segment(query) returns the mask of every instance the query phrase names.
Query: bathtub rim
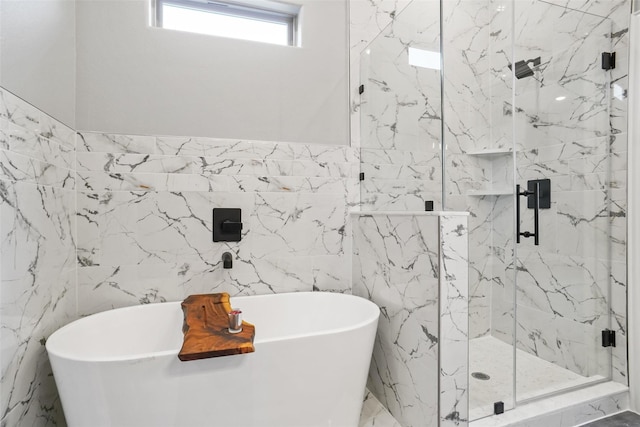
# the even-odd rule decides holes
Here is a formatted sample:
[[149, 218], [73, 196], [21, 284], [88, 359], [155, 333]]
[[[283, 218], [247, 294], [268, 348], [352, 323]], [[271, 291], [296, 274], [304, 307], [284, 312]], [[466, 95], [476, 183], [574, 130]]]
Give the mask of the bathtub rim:
[[[169, 301], [160, 303], [142, 304], [111, 309], [96, 313], [77, 319], [58, 329], [48, 336], [45, 345], [48, 356], [54, 356], [60, 359], [77, 362], [99, 363], [123, 362], [153, 359], [168, 356], [178, 355], [180, 348], [149, 353], [137, 353], [131, 356], [93, 357], [78, 357], [68, 352], [59, 351], [50, 349], [50, 339], [58, 332], [73, 327], [75, 323], [85, 319], [113, 315], [114, 310], [122, 312], [142, 309], [146, 306], [180, 304], [181, 301]], [[379, 320], [380, 308], [370, 300], [356, 295], [333, 292], [324, 292], [310, 291], [308, 292], [290, 292], [275, 294], [253, 295], [245, 295], [230, 297], [235, 298], [251, 297], [259, 299], [275, 297], [290, 294], [300, 295], [309, 294], [324, 294], [339, 295], [338, 298], [346, 297], [366, 301], [371, 308], [371, 313], [367, 312], [364, 320], [342, 328], [334, 328], [308, 334], [293, 334], [255, 341], [253, 345], [272, 343], [303, 338], [322, 336], [348, 332], [363, 328]]]

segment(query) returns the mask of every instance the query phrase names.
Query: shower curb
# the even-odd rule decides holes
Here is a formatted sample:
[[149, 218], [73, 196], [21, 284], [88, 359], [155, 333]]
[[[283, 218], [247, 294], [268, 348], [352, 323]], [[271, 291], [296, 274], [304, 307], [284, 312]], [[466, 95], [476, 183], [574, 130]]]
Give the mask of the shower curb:
[[469, 423], [469, 427], [512, 427], [523, 426], [534, 427], [539, 426], [572, 427], [629, 409], [629, 390], [627, 386], [613, 382], [606, 382], [589, 387], [525, 404], [503, 414], [480, 419]]

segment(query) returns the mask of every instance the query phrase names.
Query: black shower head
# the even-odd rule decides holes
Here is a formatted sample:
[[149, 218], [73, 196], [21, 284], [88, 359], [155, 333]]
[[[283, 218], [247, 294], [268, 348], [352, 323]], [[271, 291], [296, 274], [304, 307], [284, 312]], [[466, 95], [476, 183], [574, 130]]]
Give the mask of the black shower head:
[[[515, 76], [519, 79], [531, 76], [535, 75], [534, 74], [533, 70], [529, 67], [525, 61], [522, 60], [515, 63]], [[507, 66], [511, 69], [512, 69], [512, 63]]]
[[[528, 64], [532, 64], [534, 67], [539, 66], [541, 62], [541, 57], [536, 58], [532, 59], [526, 61], [522, 60], [515, 63], [515, 75], [517, 79], [521, 79], [527, 77], [534, 76], [534, 71], [530, 68]], [[509, 69], [512, 69], [512, 64], [508, 64]]]

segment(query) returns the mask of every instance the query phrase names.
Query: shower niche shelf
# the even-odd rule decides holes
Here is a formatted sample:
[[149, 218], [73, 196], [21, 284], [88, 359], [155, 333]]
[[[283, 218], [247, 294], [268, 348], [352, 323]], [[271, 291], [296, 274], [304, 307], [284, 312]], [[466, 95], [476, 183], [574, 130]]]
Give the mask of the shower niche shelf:
[[474, 197], [489, 196], [514, 195], [513, 189], [507, 188], [503, 188], [501, 189], [497, 189], [475, 190], [468, 190], [465, 195]]
[[[491, 182], [485, 182], [486, 187], [474, 190], [469, 190], [464, 194], [471, 197], [498, 196], [509, 195], [513, 195], [515, 191], [514, 188], [507, 187], [503, 178], [505, 171], [510, 170], [509, 162], [510, 160], [509, 156], [513, 154], [512, 148], [508, 147], [502, 147], [498, 148], [488, 148], [466, 152], [467, 155], [476, 157], [482, 159], [481, 163], [486, 163], [487, 170], [491, 175]], [[495, 172], [496, 177], [493, 176]]]

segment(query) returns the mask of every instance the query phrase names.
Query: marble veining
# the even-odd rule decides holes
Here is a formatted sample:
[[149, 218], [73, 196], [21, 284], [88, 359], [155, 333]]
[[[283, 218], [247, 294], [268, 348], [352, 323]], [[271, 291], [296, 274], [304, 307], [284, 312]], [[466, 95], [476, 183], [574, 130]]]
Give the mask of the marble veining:
[[629, 411], [625, 411], [617, 414], [606, 417], [596, 421], [591, 422], [586, 424], [582, 424], [582, 426], [587, 427], [631, 427], [635, 426], [640, 425], [640, 415], [634, 412]]
[[[618, 136], [618, 116], [625, 116], [624, 75], [626, 68], [605, 72], [593, 52], [611, 51], [614, 45], [623, 45], [628, 17], [622, 11], [624, 2], [533, 2], [444, 2], [445, 74], [444, 91], [451, 99], [445, 106], [447, 151], [444, 186], [447, 196], [447, 209], [470, 210], [470, 338], [492, 335], [510, 343], [516, 333], [518, 348], [583, 376], [608, 376], [608, 359], [612, 353], [614, 379], [626, 382], [622, 349], [604, 349], [597, 344], [600, 331], [608, 327], [610, 300], [614, 325], [624, 348], [624, 274], [620, 268], [624, 255], [624, 197], [625, 179], [626, 135]], [[471, 192], [497, 190], [542, 177], [552, 180], [552, 208], [541, 212], [541, 245], [535, 248], [526, 240], [518, 246], [518, 261], [513, 264], [513, 203], [511, 195], [470, 196]], [[515, 42], [515, 60], [541, 57], [541, 63], [532, 76], [512, 82], [509, 68], [512, 37]], [[515, 128], [516, 183], [512, 177], [512, 154], [477, 155], [478, 151], [512, 146], [511, 129]], [[518, 319], [514, 331], [513, 284], [517, 274]], [[527, 228], [533, 221], [531, 210], [524, 210], [521, 222]], [[626, 48], [616, 51], [625, 58]], [[514, 89], [516, 106], [511, 103]]]
[[515, 409], [496, 416], [491, 416], [471, 422], [470, 427], [493, 427], [522, 426], [543, 427], [547, 426], [574, 427], [629, 408], [629, 395], [627, 387], [615, 382], [606, 382], [597, 385], [572, 391], [545, 399], [521, 405]]
[[424, 200], [432, 200], [436, 210], [441, 209], [442, 168], [440, 155], [441, 139], [440, 74], [438, 70], [411, 65], [409, 60], [410, 50], [439, 52], [439, 3], [434, 1], [420, 1], [411, 3], [392, 17], [393, 21], [377, 35], [360, 54], [360, 83], [364, 85], [364, 91], [360, 98], [360, 122], [361, 170], [366, 177], [361, 184], [361, 209], [424, 211]]
[[465, 425], [468, 419], [467, 352], [468, 337], [467, 326], [468, 287], [467, 282], [467, 239], [466, 216], [445, 213], [441, 215], [377, 213], [353, 213], [353, 293], [373, 301], [381, 308], [381, 312], [368, 383], [371, 391], [403, 426], [442, 425]]
[[[343, 256], [350, 251], [348, 212], [357, 202], [358, 151], [345, 147], [204, 138], [137, 136], [81, 133], [78, 155], [78, 213], [79, 309], [84, 314], [125, 305], [179, 299], [190, 293], [223, 292], [238, 295], [314, 290], [350, 291], [348, 266]], [[234, 207], [243, 209], [243, 238], [240, 243], [211, 244], [211, 209], [215, 207]], [[234, 254], [234, 269], [221, 270], [221, 254], [227, 250]]]
[[0, 302], [0, 336], [3, 348], [0, 366], [2, 380], [0, 385], [1, 425], [61, 425], [64, 419], [43, 344], [49, 334], [75, 317], [76, 275], [75, 250], [76, 245], [75, 186], [75, 133], [64, 125], [21, 100], [4, 89], [0, 89], [0, 233], [1, 255], [0, 262], [2, 298]]
[[371, 365], [368, 386], [371, 391], [400, 423], [407, 426], [434, 425], [438, 424], [438, 345], [439, 341], [438, 316], [438, 216], [365, 216], [354, 217], [353, 294], [368, 298], [382, 308]]
[[[351, 253], [349, 210], [358, 205], [358, 151], [348, 147], [204, 138], [77, 133], [9, 93], [0, 90], [0, 234], [2, 238], [2, 301], [0, 305], [1, 336], [3, 343], [1, 400], [3, 405], [2, 422], [6, 425], [62, 424], [62, 415], [42, 343], [50, 333], [74, 318], [117, 307], [183, 299], [188, 294], [225, 291], [233, 295], [259, 294], [308, 290], [351, 292], [349, 258], [344, 255]], [[212, 243], [211, 218], [213, 207], [238, 207], [243, 209], [243, 240], [238, 243]], [[221, 255], [228, 250], [234, 255], [234, 269], [222, 270]]]
[[[350, 64], [350, 101], [351, 123], [359, 123], [361, 103], [358, 87], [361, 83], [361, 63], [360, 54], [371, 41], [390, 24], [401, 11], [410, 4], [412, 0], [354, 0], [349, 2]], [[360, 147], [360, 126], [351, 126], [351, 146]]]
[[[438, 13], [423, 16], [430, 2], [399, 3], [391, 14], [392, 2], [372, 2], [365, 13], [362, 1], [352, 6], [352, 31], [367, 35], [353, 40], [351, 57], [360, 76], [352, 76], [352, 112], [359, 115], [351, 137], [361, 148], [361, 168], [366, 178], [361, 184], [362, 206], [368, 210], [401, 211], [422, 210], [425, 199], [438, 203], [444, 187], [447, 209], [469, 212], [469, 282], [470, 338], [491, 335], [510, 343], [516, 334], [518, 349], [584, 376], [607, 375], [611, 363], [614, 380], [626, 383], [626, 242], [626, 107], [629, 1], [513, 1], [443, 2], [444, 112], [438, 112], [440, 84], [428, 71], [407, 66], [407, 47], [416, 47], [436, 51]], [[518, 261], [514, 263], [513, 185], [540, 178], [552, 179], [552, 208], [541, 213], [542, 235], [540, 247], [534, 247], [526, 240], [518, 246]], [[542, 57], [533, 77], [513, 81], [507, 65], [515, 60]], [[620, 344], [613, 349], [602, 349], [597, 341], [601, 329], [615, 328]], [[616, 51], [619, 66], [607, 72], [600, 69], [600, 53], [604, 51]], [[514, 183], [513, 153], [484, 155], [477, 152], [513, 147], [514, 127], [517, 168]], [[518, 322], [514, 323], [514, 280], [518, 279]], [[443, 183], [440, 149], [442, 139], [446, 145]], [[525, 227], [532, 223], [532, 213], [526, 209], [521, 222]], [[444, 136], [437, 133], [440, 116], [445, 117]], [[355, 89], [362, 82], [366, 91], [359, 96]], [[370, 17], [381, 17], [375, 26]], [[511, 58], [514, 40], [516, 58]]]
[[468, 233], [466, 217], [452, 216], [440, 217], [440, 293], [439, 297], [440, 313], [440, 340], [439, 344], [440, 374], [440, 391], [439, 402], [440, 426], [454, 426], [465, 425], [469, 419], [469, 386], [468, 382], [469, 356], [469, 342], [468, 327], [469, 323], [468, 248]]
[[[434, 51], [435, 21], [428, 4], [397, 0], [351, 1], [351, 112], [356, 124], [361, 110], [371, 111], [362, 134], [373, 137], [374, 146], [361, 145], [361, 126], [352, 126], [353, 148], [362, 146], [371, 180], [364, 181], [363, 200], [371, 208], [422, 210], [424, 199], [437, 201], [443, 184], [447, 191], [447, 209], [469, 210], [471, 336], [513, 337], [513, 309], [505, 305], [515, 291], [508, 285], [522, 264], [511, 264], [511, 234], [504, 232], [512, 215], [508, 196], [468, 197], [466, 192], [510, 184], [506, 157], [487, 159], [467, 155], [475, 150], [511, 146], [511, 125], [516, 125], [520, 180], [551, 176], [560, 200], [543, 220], [548, 231], [573, 230], [568, 239], [544, 239], [543, 252], [525, 251], [527, 293], [519, 292], [518, 347], [575, 371], [595, 373], [608, 364], [605, 356], [584, 357], [606, 315], [603, 299], [607, 283], [611, 284], [611, 325], [618, 334], [618, 346], [612, 350], [614, 380], [626, 383], [626, 127], [627, 66], [616, 67], [605, 82], [598, 80], [597, 57], [581, 58], [579, 49], [615, 49], [622, 65], [628, 48], [628, 1], [516, 2], [518, 56], [542, 55], [544, 80], [517, 81], [517, 104], [511, 105], [511, 80], [505, 70], [511, 29], [509, 2], [445, 2], [445, 68], [447, 168], [444, 184], [440, 179], [439, 93], [434, 70], [417, 70], [399, 64], [406, 59], [403, 42]], [[177, 299], [186, 294], [221, 289], [236, 294], [266, 293], [306, 289], [349, 292], [350, 223], [346, 212], [359, 204], [358, 149], [344, 147], [206, 138], [118, 135], [77, 132], [2, 89], [0, 93], [0, 214], [2, 293], [0, 308], [2, 355], [1, 421], [5, 425], [61, 424], [61, 414], [41, 342], [51, 331], [77, 316], [119, 306]], [[207, 224], [211, 208], [232, 203], [248, 208], [247, 231], [242, 244], [212, 250]], [[358, 94], [361, 54], [373, 40], [371, 63], [376, 65], [363, 99]], [[569, 32], [529, 31], [554, 22], [590, 32], [584, 44]], [[227, 273], [220, 270], [221, 251], [232, 250], [239, 268]], [[603, 251], [571, 254], [586, 244], [605, 246], [612, 260], [609, 266], [603, 265]], [[437, 330], [426, 323], [421, 350], [432, 352]], [[555, 91], [567, 91], [569, 108], [554, 108]], [[552, 51], [543, 50], [533, 33], [553, 36]], [[409, 281], [410, 273], [401, 269], [384, 273]], [[420, 18], [420, 24], [399, 25], [412, 15]], [[389, 320], [403, 314], [391, 304]], [[490, 231], [477, 231], [489, 220], [495, 221]], [[563, 276], [583, 279], [562, 286]], [[602, 88], [609, 86], [611, 99], [604, 98]], [[586, 214], [578, 209], [581, 202], [589, 205]]]
[[401, 426], [371, 392], [367, 390], [365, 394], [361, 415], [359, 423], [359, 427], [401, 427]]

